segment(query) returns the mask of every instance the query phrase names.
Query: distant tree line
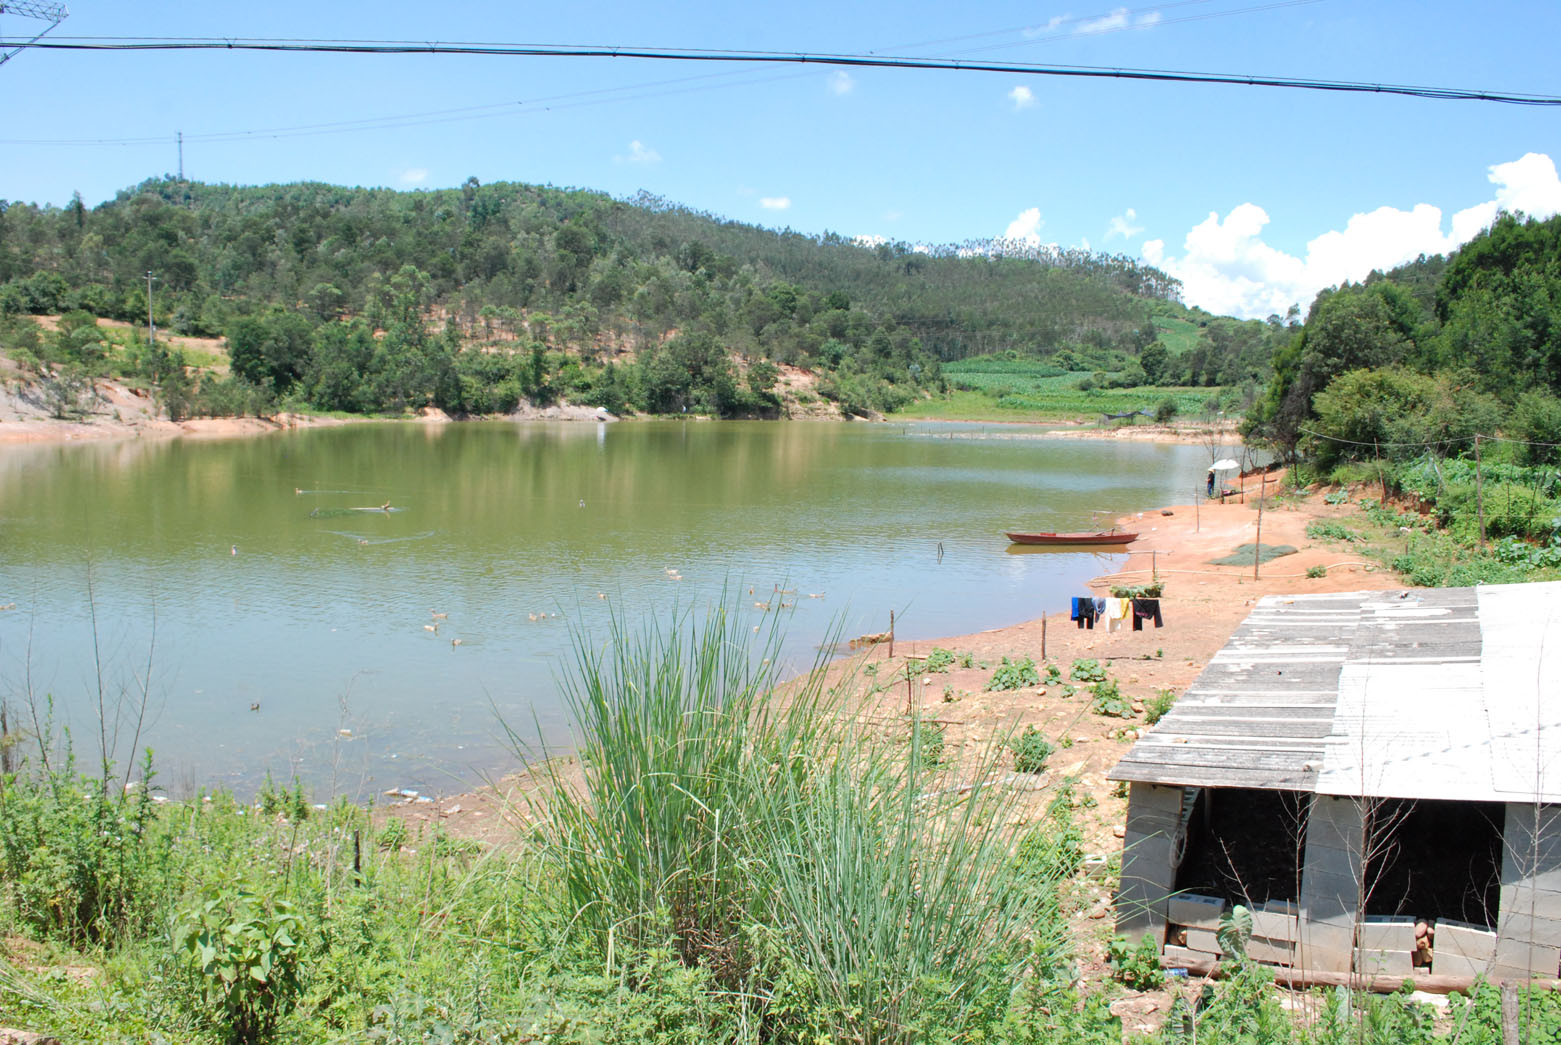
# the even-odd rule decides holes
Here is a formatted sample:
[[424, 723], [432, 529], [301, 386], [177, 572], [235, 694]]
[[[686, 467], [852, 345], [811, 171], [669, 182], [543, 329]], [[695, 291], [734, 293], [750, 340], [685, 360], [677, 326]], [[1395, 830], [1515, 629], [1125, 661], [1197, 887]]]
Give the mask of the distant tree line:
[[[148, 181], [92, 209], [77, 196], [64, 208], [0, 202], [0, 316], [77, 313], [143, 323], [148, 314], [147, 273], [153, 273], [151, 310], [162, 331], [228, 339], [233, 371], [225, 383], [205, 376], [189, 393], [193, 409], [242, 409], [281, 401], [360, 413], [437, 406], [453, 413], [493, 413], [561, 397], [615, 409], [763, 417], [778, 411], [777, 363], [819, 371], [818, 391], [852, 412], [884, 411], [943, 388], [940, 363], [987, 352], [1149, 354], [1142, 371], [1220, 383], [1243, 346], [1215, 346], [1224, 328], [1216, 324], [1198, 358], [1153, 352], [1155, 311], [1186, 315], [1175, 280], [1133, 258], [999, 241], [928, 247], [763, 229], [702, 214], [647, 196], [621, 201], [595, 192], [470, 179], [458, 189], [414, 193], [308, 184], [253, 187], [201, 184], [167, 178]], [[152, 354], [135, 360], [136, 374], [167, 381], [181, 363]], [[45, 338], [41, 358], [90, 368], [94, 363]], [[0, 323], [0, 348], [27, 348], [17, 325]]]

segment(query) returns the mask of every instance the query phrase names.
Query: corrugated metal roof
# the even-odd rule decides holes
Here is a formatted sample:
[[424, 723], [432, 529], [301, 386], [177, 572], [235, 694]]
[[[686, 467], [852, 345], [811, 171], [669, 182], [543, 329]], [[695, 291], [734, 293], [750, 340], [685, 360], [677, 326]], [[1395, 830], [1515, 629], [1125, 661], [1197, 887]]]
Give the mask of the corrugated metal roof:
[[1195, 786], [1314, 790], [1324, 794], [1432, 799], [1561, 802], [1561, 582], [1463, 588], [1264, 597], [1166, 717], [1131, 749], [1110, 774], [1111, 779]]

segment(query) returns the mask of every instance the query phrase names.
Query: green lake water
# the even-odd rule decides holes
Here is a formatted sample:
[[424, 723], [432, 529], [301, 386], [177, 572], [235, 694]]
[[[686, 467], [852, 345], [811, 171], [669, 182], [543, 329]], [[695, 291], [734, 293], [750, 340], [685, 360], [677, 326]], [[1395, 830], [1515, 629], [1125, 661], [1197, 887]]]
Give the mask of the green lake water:
[[162, 784], [175, 796], [213, 785], [251, 791], [268, 771], [281, 781], [297, 775], [317, 791], [363, 795], [395, 786], [449, 794], [516, 763], [498, 719], [525, 737], [568, 743], [556, 682], [571, 667], [571, 626], [602, 638], [610, 606], [634, 620], [712, 604], [724, 591], [759, 624], [777, 586], [798, 592], [784, 597], [788, 658], [805, 667], [833, 624], [846, 636], [885, 629], [892, 609], [905, 640], [968, 633], [1064, 609], [1088, 578], [1119, 566], [1123, 555], [1013, 553], [1002, 531], [1089, 528], [1092, 510], [1121, 513], [1188, 501], [1208, 467], [1205, 448], [1046, 438], [1033, 429], [1000, 426], [657, 422], [492, 424], [365, 424], [221, 441], [173, 440], [0, 447], [0, 606], [0, 679], [13, 719], [50, 694], [85, 763], [96, 762], [100, 688], [121, 758], [137, 734], [135, 694], [149, 693], [139, 746], [153, 746]]

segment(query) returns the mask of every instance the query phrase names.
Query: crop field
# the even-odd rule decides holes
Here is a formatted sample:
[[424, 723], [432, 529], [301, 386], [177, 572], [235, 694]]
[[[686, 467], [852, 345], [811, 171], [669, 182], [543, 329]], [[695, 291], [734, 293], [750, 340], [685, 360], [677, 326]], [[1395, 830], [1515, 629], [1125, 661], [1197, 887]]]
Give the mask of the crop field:
[[1066, 371], [1039, 360], [1020, 360], [980, 357], [946, 364], [942, 370], [952, 389], [948, 398], [914, 402], [894, 415], [902, 419], [1028, 420], [1097, 419], [1102, 415], [1138, 410], [1154, 411], [1156, 405], [1168, 398], [1176, 403], [1179, 417], [1197, 416], [1203, 412], [1205, 402], [1219, 393], [1217, 389], [1143, 386], [1128, 388], [1079, 388], [1081, 382], [1087, 382], [1094, 376], [1089, 371]]

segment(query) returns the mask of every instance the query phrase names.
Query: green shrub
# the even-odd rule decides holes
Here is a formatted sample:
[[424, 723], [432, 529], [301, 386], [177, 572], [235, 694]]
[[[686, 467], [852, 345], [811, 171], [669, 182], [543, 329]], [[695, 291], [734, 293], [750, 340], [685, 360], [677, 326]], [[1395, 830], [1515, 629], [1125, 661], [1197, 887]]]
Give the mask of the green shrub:
[[1154, 412], [1154, 421], [1159, 424], [1167, 424], [1179, 413], [1179, 407], [1175, 399], [1167, 397], [1161, 400], [1156, 406]]
[[159, 826], [149, 786], [153, 776], [149, 755], [142, 767], [142, 779], [126, 789], [116, 780], [105, 782], [78, 774], [68, 753], [65, 763], [36, 776], [9, 774], [0, 790], [0, 881], [21, 922], [39, 935], [75, 944], [113, 944], [141, 936], [154, 924], [176, 883], [170, 881], [170, 839]]
[[1552, 464], [1561, 458], [1561, 400], [1547, 391], [1535, 389], [1525, 393], [1518, 401], [1511, 417], [1511, 432], [1526, 442], [1520, 448], [1520, 459], [1525, 463], [1533, 465]]
[[183, 914], [173, 940], [176, 951], [197, 974], [204, 1009], [198, 1014], [222, 1031], [227, 1040], [237, 1043], [265, 1042], [273, 1038], [278, 1017], [299, 992], [300, 920], [285, 900], [264, 900], [245, 890], [221, 889]]
[[1016, 772], [1035, 774], [1043, 772], [1048, 759], [1055, 749], [1040, 730], [1031, 725], [1017, 738], [1010, 742], [1010, 747], [1013, 753], [1013, 767]]
[[1309, 579], [1321, 579], [1327, 577], [1327, 568], [1319, 564], [1308, 567], [1304, 575]]
[[987, 688], [996, 691], [1014, 690], [1027, 686], [1040, 685], [1040, 678], [1033, 660], [1027, 657], [1015, 662], [1004, 656], [1000, 665], [993, 675]]

